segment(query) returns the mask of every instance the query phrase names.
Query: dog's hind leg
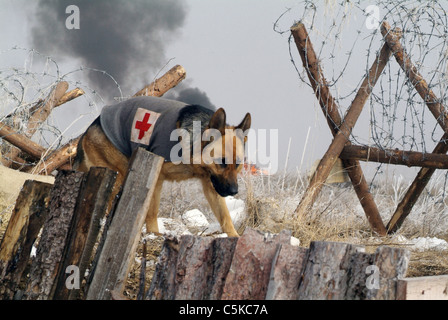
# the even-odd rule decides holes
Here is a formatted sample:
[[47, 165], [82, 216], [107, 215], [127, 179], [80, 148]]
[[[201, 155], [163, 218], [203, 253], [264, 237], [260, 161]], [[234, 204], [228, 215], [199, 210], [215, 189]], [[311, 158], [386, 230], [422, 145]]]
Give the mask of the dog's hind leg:
[[163, 182], [164, 180], [162, 176], [159, 176], [158, 180], [157, 182], [151, 199], [150, 206], [147, 213], [146, 218], [146, 229], [148, 233], [154, 233], [158, 234], [159, 232], [158, 224], [157, 219], [160, 202], [161, 193], [162, 189]]
[[237, 237], [239, 236], [237, 232], [234, 227], [233, 223], [231, 219], [230, 214], [225, 201], [225, 198], [221, 197], [215, 190], [209, 179], [201, 179], [202, 184], [204, 193], [205, 196], [210, 205], [211, 209], [218, 220], [221, 226], [223, 232], [227, 233], [228, 237]]

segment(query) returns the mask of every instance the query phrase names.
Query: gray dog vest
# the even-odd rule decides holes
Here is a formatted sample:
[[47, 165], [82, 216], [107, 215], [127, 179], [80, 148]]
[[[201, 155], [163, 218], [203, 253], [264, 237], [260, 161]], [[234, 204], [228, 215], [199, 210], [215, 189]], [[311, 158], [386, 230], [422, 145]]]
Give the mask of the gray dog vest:
[[164, 157], [165, 161], [171, 161], [170, 156], [171, 150], [179, 141], [170, 141], [171, 132], [176, 129], [176, 124], [179, 118], [181, 110], [189, 105], [182, 102], [154, 97], [140, 97], [132, 98], [113, 105], [105, 106], [102, 110], [100, 116], [101, 125], [104, 132], [113, 145], [125, 155], [129, 157], [136, 148], [142, 147], [155, 154]]

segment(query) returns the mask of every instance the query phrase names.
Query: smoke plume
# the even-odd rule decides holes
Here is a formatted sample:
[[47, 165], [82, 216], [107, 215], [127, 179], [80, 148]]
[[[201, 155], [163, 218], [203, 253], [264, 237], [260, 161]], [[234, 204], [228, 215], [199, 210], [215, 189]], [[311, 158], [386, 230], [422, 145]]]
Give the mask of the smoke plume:
[[[56, 61], [77, 59], [85, 67], [105, 71], [117, 81], [123, 91], [123, 95], [132, 95], [153, 79], [154, 74], [163, 67], [168, 60], [165, 55], [165, 46], [176, 38], [176, 32], [184, 25], [187, 12], [184, 0], [134, 0], [130, 1], [114, 0], [39, 0], [31, 34], [32, 46], [39, 51], [54, 57]], [[118, 95], [117, 87], [113, 80], [101, 72], [87, 71], [89, 84], [107, 99]], [[79, 8], [80, 25], [79, 29], [68, 29], [65, 24], [70, 15], [65, 9], [73, 4]], [[187, 89], [194, 91], [198, 99], [209, 98], [198, 89]]]

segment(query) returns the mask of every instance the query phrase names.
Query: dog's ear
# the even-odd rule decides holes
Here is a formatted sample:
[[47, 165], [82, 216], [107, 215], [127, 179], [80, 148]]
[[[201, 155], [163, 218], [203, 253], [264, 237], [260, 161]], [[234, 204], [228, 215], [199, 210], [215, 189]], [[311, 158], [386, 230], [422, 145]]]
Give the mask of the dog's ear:
[[218, 130], [223, 134], [224, 134], [226, 123], [226, 114], [223, 108], [219, 108], [213, 115], [210, 120], [209, 124], [209, 128]]
[[243, 133], [244, 132], [250, 128], [251, 124], [251, 117], [250, 113], [247, 113], [242, 121], [236, 128], [238, 129], [242, 129]]

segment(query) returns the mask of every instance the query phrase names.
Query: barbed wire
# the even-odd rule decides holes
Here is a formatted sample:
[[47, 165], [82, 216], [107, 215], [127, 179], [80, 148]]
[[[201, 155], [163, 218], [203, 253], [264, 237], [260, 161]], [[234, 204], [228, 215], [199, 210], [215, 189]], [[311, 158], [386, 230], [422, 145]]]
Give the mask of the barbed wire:
[[[347, 110], [359, 89], [363, 79], [368, 73], [370, 67], [377, 57], [382, 46], [385, 42], [379, 28], [382, 22], [386, 21], [391, 25], [392, 29], [396, 27], [402, 30], [401, 42], [411, 60], [437, 97], [441, 105], [447, 106], [448, 92], [448, 17], [447, 12], [448, 4], [430, 0], [372, 1], [350, 0], [339, 1], [333, 0], [317, 1], [305, 0], [296, 6], [285, 11], [274, 24], [274, 31], [280, 34], [290, 34], [290, 28], [293, 22], [302, 22], [307, 30], [331, 92], [343, 116]], [[440, 140], [444, 132], [401, 68], [392, 56], [374, 88], [364, 108], [363, 114], [367, 113], [367, 119], [361, 117], [358, 122], [368, 122], [363, 125], [358, 124], [351, 133], [349, 138], [355, 144], [376, 147], [382, 149], [398, 149], [428, 153]], [[288, 37], [291, 61], [301, 81], [310, 85], [304, 69], [299, 62], [297, 49], [291, 35]], [[381, 172], [382, 165], [378, 165], [377, 171], [374, 177]]]
[[[70, 136], [66, 134], [68, 128], [89, 114], [96, 114], [105, 102], [100, 94], [83, 80], [88, 72], [95, 72], [103, 75], [116, 86], [122, 96], [121, 88], [117, 81], [105, 71], [81, 66], [64, 73], [60, 66], [54, 59], [35, 50], [15, 46], [7, 50], [0, 52], [3, 61], [21, 61], [19, 66], [12, 66], [8, 65], [0, 69], [0, 123], [12, 127], [18, 133], [22, 134], [26, 131], [28, 122], [37, 103], [45, 100], [58, 82], [65, 81], [69, 83], [69, 91], [75, 88], [81, 89], [85, 94], [73, 101], [82, 101], [76, 103], [80, 103], [88, 109], [87, 113], [76, 116], [77, 111], [72, 109], [62, 115], [68, 123], [61, 127], [58, 121], [51, 116], [47, 119], [33, 136], [33, 140], [45, 147], [56, 149], [69, 140]], [[0, 139], [0, 148], [3, 158], [7, 160], [6, 156], [12, 146]]]

